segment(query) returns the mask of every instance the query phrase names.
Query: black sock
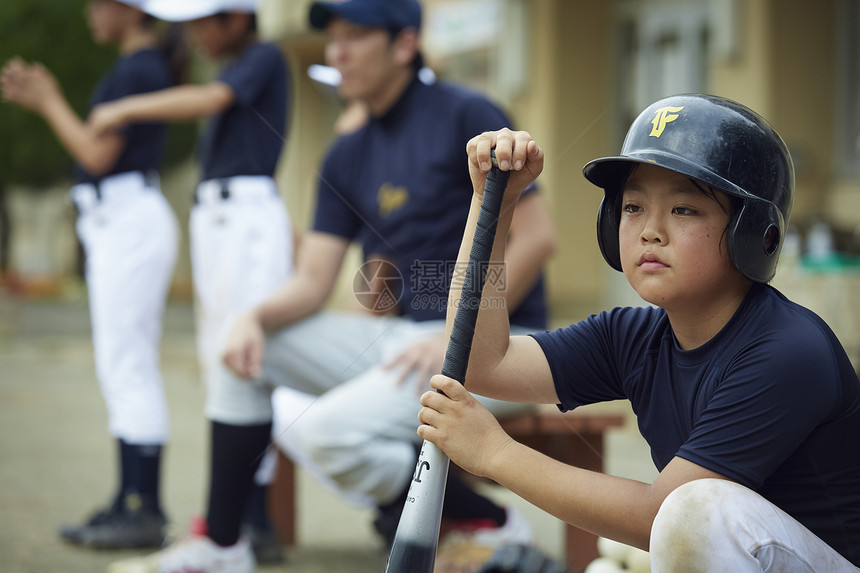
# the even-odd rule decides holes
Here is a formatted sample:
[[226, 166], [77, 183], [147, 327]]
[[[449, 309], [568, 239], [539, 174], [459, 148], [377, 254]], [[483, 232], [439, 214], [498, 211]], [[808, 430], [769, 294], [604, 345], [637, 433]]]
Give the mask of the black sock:
[[162, 510], [160, 504], [160, 473], [162, 453], [162, 446], [158, 445], [140, 445], [136, 447], [138, 451], [140, 472], [139, 473], [139, 490], [143, 506], [144, 507], [155, 511], [161, 514]]
[[499, 526], [503, 526], [507, 518], [505, 509], [477, 492], [468, 484], [459, 477], [456, 472], [451, 471], [448, 475], [442, 514], [443, 519], [465, 520], [486, 519], [491, 520]]
[[125, 502], [125, 493], [128, 487], [128, 478], [130, 471], [131, 460], [126, 460], [127, 456], [125, 452], [125, 445], [122, 439], [117, 439], [117, 468], [118, 472], [117, 477], [117, 490], [111, 507], [111, 511], [120, 511], [124, 508]]
[[409, 483], [395, 499], [387, 503], [378, 505], [378, 509], [381, 514], [392, 516], [399, 516], [401, 514], [408, 495], [409, 487], [411, 484], [411, 479]]
[[[398, 520], [407, 498], [409, 489], [412, 483], [412, 479], [410, 479], [402, 491], [391, 501], [387, 503], [378, 505], [377, 508], [380, 514], [387, 517], [388, 519], [397, 518]], [[421, 444], [413, 444], [415, 452], [415, 465], [417, 465], [417, 461], [421, 448]]]
[[145, 508], [161, 513], [159, 485], [162, 445], [142, 445], [130, 444], [120, 439], [119, 444], [120, 469], [119, 486], [116, 498], [114, 502], [114, 508], [135, 510]]
[[272, 529], [272, 525], [268, 513], [268, 484], [261, 485], [254, 482], [251, 488], [243, 519], [243, 523], [251, 526], [255, 529], [263, 531], [268, 531]]
[[217, 545], [228, 546], [235, 544], [239, 537], [240, 525], [254, 476], [270, 439], [271, 423], [249, 426], [236, 426], [212, 422], [211, 433], [210, 489], [207, 515], [208, 535]]

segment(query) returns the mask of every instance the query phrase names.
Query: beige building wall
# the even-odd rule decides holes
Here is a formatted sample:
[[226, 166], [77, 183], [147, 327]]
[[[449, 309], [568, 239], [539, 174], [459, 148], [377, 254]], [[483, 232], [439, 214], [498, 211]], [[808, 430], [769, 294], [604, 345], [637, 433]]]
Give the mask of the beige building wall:
[[[604, 306], [613, 274], [602, 259], [596, 242], [595, 217], [602, 194], [580, 174], [583, 164], [595, 157], [619, 152], [617, 116], [620, 90], [632, 89], [615, 75], [618, 63], [615, 48], [620, 4], [603, 0], [524, 0], [528, 43], [526, 85], [507, 106], [516, 126], [531, 131], [546, 152], [546, 166], [540, 182], [554, 214], [562, 245], [548, 268], [548, 288], [554, 316], [573, 321]], [[731, 54], [712, 59], [705, 76], [708, 91], [739, 100], [766, 116], [786, 140], [796, 161], [798, 191], [794, 219], [824, 210], [846, 217], [839, 205], [860, 203], [854, 182], [839, 180], [833, 173], [834, 124], [837, 0], [737, 0], [731, 3], [736, 45]], [[325, 98], [306, 76], [307, 65], [323, 62], [322, 36], [306, 30], [309, 1], [284, 3], [269, 0], [263, 4], [266, 16], [260, 20], [263, 34], [278, 39], [289, 56], [296, 80], [292, 128], [279, 178], [298, 230], [307, 229], [314, 202], [316, 169], [331, 138], [331, 130], [339, 107], [335, 101]], [[355, 269], [347, 268], [341, 282], [348, 282]], [[643, 6], [668, 4], [641, 0]]]
[[528, 3], [534, 9], [530, 23], [529, 90], [511, 109], [518, 126], [531, 131], [546, 153], [545, 167], [540, 182], [554, 213], [561, 246], [548, 268], [548, 291], [553, 316], [562, 320], [575, 320], [598, 308], [605, 288], [607, 268], [598, 249], [595, 230], [595, 219], [602, 193], [582, 176], [582, 166], [597, 156], [613, 153], [611, 137], [613, 122], [612, 74], [613, 66], [612, 38], [613, 16], [612, 3], [599, 0], [541, 0]]
[[[635, 7], [672, 6], [672, 0], [522, 0], [526, 53], [523, 85], [505, 104], [517, 126], [531, 131], [546, 151], [546, 167], [540, 183], [554, 214], [561, 246], [548, 268], [548, 287], [553, 315], [561, 321], [574, 320], [601, 308], [619, 278], [602, 260], [596, 243], [595, 216], [602, 194], [582, 177], [581, 168], [590, 158], [617, 153], [625, 126], [617, 125], [620, 103], [631, 88], [628, 78], [619, 78], [617, 46], [621, 13]], [[836, 164], [838, 61], [837, 30], [841, 0], [718, 0], [719, 5], [730, 6], [735, 49], [712, 59], [705, 74], [706, 90], [739, 100], [765, 115], [785, 138], [796, 161], [798, 194], [793, 215], [795, 222], [820, 211], [846, 226], [860, 225], [860, 179], [839, 174]], [[277, 178], [297, 232], [308, 230], [313, 212], [318, 168], [333, 135], [333, 127], [341, 104], [307, 78], [307, 66], [324, 61], [323, 35], [308, 30], [307, 15], [311, 0], [263, 0], [259, 22], [262, 37], [280, 43], [292, 68], [294, 84], [290, 128]], [[22, 270], [37, 269], [45, 275], [68, 273], [73, 269], [72, 250], [53, 246], [48, 240], [20, 232], [21, 224], [13, 237], [13, 265]], [[165, 174], [165, 188], [183, 227], [187, 227], [188, 199], [197, 171], [190, 165]], [[38, 228], [38, 218], [50, 218], [55, 210], [15, 199], [13, 218], [37, 221], [26, 228]], [[175, 292], [184, 297], [191, 293], [186, 241], [175, 275]], [[360, 262], [357, 252], [353, 252], [344, 271], [335, 305], [348, 299], [351, 279]], [[451, 0], [422, 0], [427, 5]]]
[[838, 24], [840, 17], [838, 0], [807, 1], [803, 0], [748, 0], [739, 3], [740, 47], [737, 58], [715, 63], [710, 71], [710, 87], [714, 92], [742, 101], [768, 118], [787, 143], [795, 163], [797, 192], [792, 220], [801, 221], [813, 215], [824, 214], [845, 227], [860, 225], [860, 180], [839, 174], [836, 156], [838, 111], [835, 106], [838, 99]]
[[770, 51], [772, 72], [769, 77], [773, 103], [771, 116], [779, 131], [788, 144], [795, 162], [797, 188], [794, 215], [797, 219], [826, 210], [826, 206], [834, 180], [834, 156], [836, 111], [833, 104], [837, 100], [836, 87], [836, 2], [832, 0], [809, 2], [801, 0], [771, 0], [772, 50]]

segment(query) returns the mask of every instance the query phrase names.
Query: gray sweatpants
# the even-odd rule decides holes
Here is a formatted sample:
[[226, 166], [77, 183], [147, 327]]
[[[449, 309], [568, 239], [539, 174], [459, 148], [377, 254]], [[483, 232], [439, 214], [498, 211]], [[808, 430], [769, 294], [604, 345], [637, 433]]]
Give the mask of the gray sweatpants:
[[[399, 371], [383, 369], [383, 365], [409, 346], [444, 330], [444, 321], [415, 322], [405, 318], [342, 313], [320, 313], [267, 337], [262, 378], [254, 381], [242, 380], [221, 364], [213, 374], [206, 402], [206, 414], [211, 420], [234, 425], [251, 425], [269, 422], [273, 416], [271, 390], [281, 384], [319, 397], [297, 420], [302, 446], [313, 460], [342, 490], [372, 497], [379, 503], [389, 502], [405, 488], [412, 476], [416, 459], [414, 444], [419, 441], [416, 431], [420, 406], [414, 378], [397, 385]], [[497, 416], [524, 410], [531, 406], [481, 398], [481, 402]], [[513, 328], [513, 334], [526, 334], [526, 329]]]

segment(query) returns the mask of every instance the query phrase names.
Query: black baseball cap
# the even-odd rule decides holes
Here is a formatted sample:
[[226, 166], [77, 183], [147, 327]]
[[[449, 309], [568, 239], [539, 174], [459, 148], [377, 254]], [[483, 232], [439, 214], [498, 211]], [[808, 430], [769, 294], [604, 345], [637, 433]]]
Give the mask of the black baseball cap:
[[420, 29], [421, 21], [421, 7], [418, 0], [340, 0], [342, 1], [315, 2], [311, 5], [309, 13], [309, 21], [312, 28], [325, 29], [332, 17], [337, 17], [352, 23], [372, 28], [381, 28], [397, 30], [408, 28]]

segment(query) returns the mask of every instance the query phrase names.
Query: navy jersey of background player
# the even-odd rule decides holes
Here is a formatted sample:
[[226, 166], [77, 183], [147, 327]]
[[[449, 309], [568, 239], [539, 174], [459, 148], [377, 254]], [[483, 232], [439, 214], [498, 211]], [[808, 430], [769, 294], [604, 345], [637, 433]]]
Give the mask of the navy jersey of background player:
[[[677, 345], [664, 310], [653, 308], [615, 309], [553, 333], [533, 334], [543, 349], [551, 369], [562, 410], [600, 401], [629, 398], [657, 469], [661, 471], [676, 455], [723, 475], [763, 495], [857, 565], [860, 561], [860, 494], [855, 485], [860, 477], [860, 382], [842, 346], [827, 325], [812, 312], [791, 302], [771, 286], [755, 283], [728, 324], [714, 338], [698, 348], [684, 352]], [[575, 373], [575, 384], [566, 380], [564, 372]]]
[[[160, 51], [154, 48], [139, 51], [133, 54], [121, 56], [101, 79], [90, 98], [90, 108], [102, 103], [109, 102], [130, 95], [160, 90], [172, 86], [169, 68]], [[103, 177], [131, 171], [140, 171], [144, 172], [159, 169], [164, 149], [167, 132], [166, 123], [149, 122], [132, 124], [122, 129], [122, 133], [125, 139], [125, 147], [117, 162]], [[97, 183], [101, 177], [92, 176], [77, 164], [75, 174], [76, 183]]]
[[230, 86], [234, 94], [235, 104], [211, 120], [201, 135], [198, 151], [198, 158], [202, 171], [202, 180], [230, 177], [240, 175], [261, 175], [273, 177], [287, 134], [287, 111], [290, 107], [287, 64], [279, 48], [275, 44], [258, 42], [251, 45], [219, 73], [218, 80]]
[[[318, 185], [314, 230], [361, 242], [365, 255], [376, 254], [392, 259], [404, 279], [404, 288], [399, 312], [416, 320], [444, 319], [448, 287], [467, 219], [472, 193], [465, 146], [471, 138], [483, 132], [511, 126], [503, 112], [478, 93], [442, 82], [427, 85], [415, 78], [396, 104], [381, 117], [372, 118], [363, 128], [336, 141], [325, 159]], [[542, 275], [523, 302], [511, 315], [511, 324], [534, 328], [545, 328], [546, 312]]]

